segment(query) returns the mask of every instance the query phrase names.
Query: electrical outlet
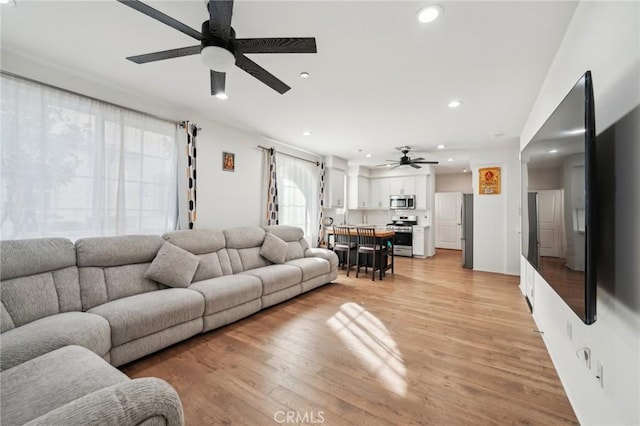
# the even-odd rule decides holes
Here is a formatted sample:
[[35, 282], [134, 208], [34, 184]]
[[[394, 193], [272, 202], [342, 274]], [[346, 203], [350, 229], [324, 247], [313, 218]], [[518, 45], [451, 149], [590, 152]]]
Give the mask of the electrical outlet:
[[601, 388], [603, 388], [603, 367], [600, 361], [596, 361], [596, 371], [595, 376]]
[[569, 321], [567, 321], [566, 324], [566, 333], [570, 341], [571, 339], [572, 341], [572, 323]]

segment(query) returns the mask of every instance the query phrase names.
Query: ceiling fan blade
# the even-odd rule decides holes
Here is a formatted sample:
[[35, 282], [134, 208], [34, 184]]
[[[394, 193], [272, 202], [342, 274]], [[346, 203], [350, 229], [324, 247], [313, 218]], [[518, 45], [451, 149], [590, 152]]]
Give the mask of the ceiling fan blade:
[[[389, 163], [384, 163], [386, 164], [380, 164], [373, 166], [376, 167], [388, 167], [393, 165]], [[395, 163], [399, 165], [399, 163], [395, 162]]]
[[181, 57], [190, 55], [199, 54], [201, 50], [201, 45], [196, 45], [198, 46], [193, 46], [163, 51], [156, 52], [140, 55], [125, 58], [138, 64], [142, 64], [150, 62]]
[[389, 170], [392, 170], [396, 168], [401, 166], [401, 164], [398, 164], [394, 166], [389, 168]]
[[413, 168], [418, 169], [422, 168], [422, 167], [416, 164], [412, 163], [408, 164]]
[[209, 0], [207, 7], [210, 15], [209, 28], [210, 33], [215, 37], [223, 39], [225, 41], [229, 40], [231, 32], [231, 22], [233, 10], [233, 0]]
[[437, 161], [413, 161], [413, 163], [422, 164], [439, 164], [439, 162]]
[[282, 95], [290, 89], [290, 87], [263, 68], [242, 54], [236, 54], [236, 65], [240, 68], [273, 89]]
[[413, 158], [412, 160], [413, 162], [425, 160], [425, 158], [421, 157], [417, 157], [419, 158]]
[[316, 42], [312, 36], [307, 38], [265, 38], [235, 39], [234, 45], [242, 54], [251, 53], [317, 53]]
[[215, 96], [220, 93], [226, 93], [225, 84], [226, 86], [226, 74], [224, 73], [211, 70], [210, 72], [211, 88], [211, 95]]
[[171, 27], [197, 40], [202, 40], [202, 34], [196, 30], [157, 10], [137, 0], [116, 0], [121, 3], [134, 9], [146, 15]]

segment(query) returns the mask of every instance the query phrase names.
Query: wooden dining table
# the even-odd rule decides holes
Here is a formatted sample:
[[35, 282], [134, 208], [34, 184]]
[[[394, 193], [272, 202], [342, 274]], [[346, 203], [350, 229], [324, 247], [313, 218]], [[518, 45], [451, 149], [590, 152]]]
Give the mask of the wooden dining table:
[[[386, 229], [379, 229], [373, 226], [365, 228], [375, 228], [375, 234], [376, 244], [380, 244], [381, 246], [387, 245], [388, 250], [385, 259], [386, 261], [380, 269], [380, 279], [382, 280], [384, 272], [390, 269], [393, 274], [394, 272], [394, 255], [393, 250], [395, 242], [395, 231]], [[348, 226], [344, 226], [349, 228], [349, 234], [357, 244], [357, 226]], [[334, 235], [335, 233], [332, 227], [326, 227], [325, 232], [329, 235]], [[370, 267], [373, 265], [369, 263], [366, 265]]]

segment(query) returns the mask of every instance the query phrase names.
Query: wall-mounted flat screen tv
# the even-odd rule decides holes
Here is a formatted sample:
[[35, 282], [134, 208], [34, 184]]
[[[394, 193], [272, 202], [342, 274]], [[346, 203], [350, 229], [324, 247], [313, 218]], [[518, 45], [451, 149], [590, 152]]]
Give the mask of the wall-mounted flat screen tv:
[[595, 239], [596, 233], [595, 126], [593, 89], [591, 74], [588, 70], [566, 96], [521, 153], [522, 171], [522, 254], [572, 310], [588, 325], [596, 320], [596, 278]]

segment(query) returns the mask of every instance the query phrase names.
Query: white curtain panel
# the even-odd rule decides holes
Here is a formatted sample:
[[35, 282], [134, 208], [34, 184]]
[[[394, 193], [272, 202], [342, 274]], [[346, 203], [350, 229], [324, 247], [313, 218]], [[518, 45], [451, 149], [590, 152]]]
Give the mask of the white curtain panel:
[[177, 125], [169, 122], [11, 76], [2, 75], [1, 110], [1, 239], [16, 239], [58, 236], [74, 239], [87, 236], [115, 235], [139, 233], [162, 233], [175, 228], [177, 216], [176, 174], [177, 170]]
[[317, 246], [319, 213], [318, 201], [319, 197], [319, 179], [318, 166], [314, 163], [277, 153], [278, 198], [279, 210], [279, 223], [301, 227], [304, 231], [308, 244], [313, 247]]

